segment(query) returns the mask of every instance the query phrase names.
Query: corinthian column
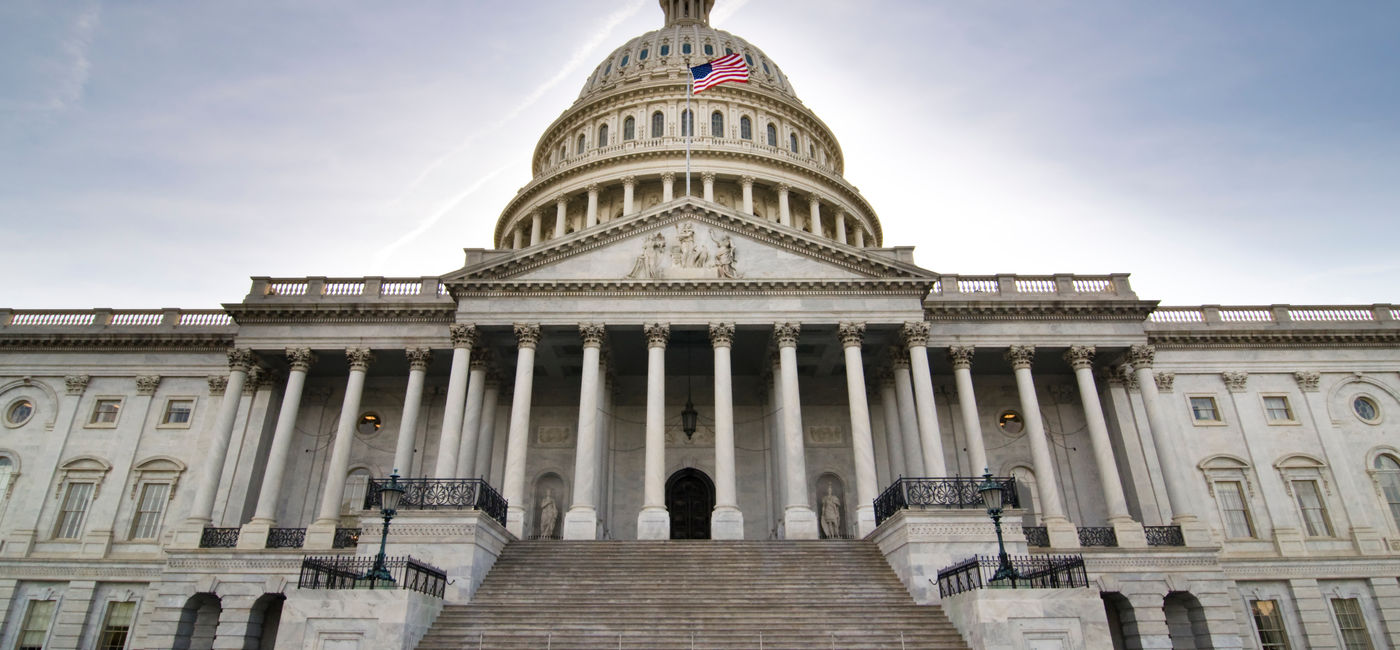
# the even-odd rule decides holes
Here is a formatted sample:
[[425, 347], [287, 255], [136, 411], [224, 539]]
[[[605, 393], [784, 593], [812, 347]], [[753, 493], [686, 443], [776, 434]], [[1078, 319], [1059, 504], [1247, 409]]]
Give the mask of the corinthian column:
[[518, 342], [517, 366], [515, 376], [514, 393], [507, 442], [503, 481], [503, 496], [508, 504], [507, 529], [519, 538], [524, 538], [524, 485], [532, 393], [535, 350], [540, 338], [539, 324], [516, 323], [513, 329]]
[[566, 218], [567, 212], [567, 206], [569, 201], [569, 197], [561, 193], [555, 197], [556, 211], [554, 233], [555, 238], [562, 237], [567, 228]]
[[675, 172], [665, 172], [661, 174], [663, 194], [662, 202], [667, 203], [674, 200], [674, 190]]
[[880, 394], [886, 440], [886, 446], [889, 456], [889, 477], [891, 482], [898, 478], [909, 475], [909, 471], [906, 466], [903, 435], [901, 430], [900, 419], [895, 390], [895, 385], [893, 372], [887, 370], [880, 373]]
[[479, 333], [473, 324], [453, 324], [449, 327], [453, 351], [447, 396], [433, 477], [443, 479], [454, 478], [460, 446], [469, 368], [472, 349], [479, 339]]
[[973, 346], [951, 346], [948, 352], [948, 358], [953, 368], [962, 422], [967, 435], [969, 459], [974, 474], [990, 470], [988, 463], [980, 425], [980, 421], [970, 369], [974, 351]]
[[1130, 348], [1128, 359], [1138, 381], [1140, 394], [1147, 417], [1150, 433], [1163, 474], [1173, 524], [1181, 527], [1187, 546], [1207, 546], [1213, 544], [1210, 532], [1192, 511], [1190, 486], [1192, 470], [1178, 455], [1178, 450], [1161, 406], [1155, 378], [1152, 373], [1152, 366], [1155, 356], [1155, 348], [1150, 345], [1135, 345]]
[[786, 492], [787, 500], [784, 507], [784, 527], [786, 539], [817, 539], [819, 535], [817, 516], [810, 506], [808, 495], [796, 354], [796, 345], [800, 330], [800, 323], [776, 323], [774, 329], [774, 336], [779, 347], [782, 396], [784, 404], [783, 423], [785, 450], [787, 487]]
[[703, 192], [703, 197], [705, 201], [714, 202], [714, 188], [715, 174], [711, 172], [706, 172], [702, 174]]
[[891, 348], [889, 352], [891, 370], [893, 375], [896, 401], [899, 417], [899, 425], [902, 433], [905, 469], [910, 477], [922, 478], [932, 476], [925, 470], [924, 458], [910, 377], [910, 357], [901, 350]]
[[1141, 524], [1133, 521], [1129, 513], [1093, 375], [1093, 359], [1096, 351], [1094, 346], [1074, 345], [1065, 352], [1064, 358], [1074, 371], [1097, 468], [1100, 475], [1109, 524], [1114, 528], [1120, 547], [1147, 547], [1145, 533]]
[[427, 367], [431, 359], [431, 348], [409, 348], [405, 352], [410, 365], [410, 370], [402, 417], [398, 433], [393, 469], [405, 478], [412, 475], [412, 460], [416, 435], [417, 422], [421, 405]]
[[492, 479], [490, 475], [495, 438], [495, 430], [497, 406], [500, 399], [500, 378], [495, 369], [489, 369], [486, 376], [482, 413], [478, 434], [478, 442], [475, 465], [470, 477], [479, 478], [490, 483]]
[[782, 225], [791, 227], [792, 223], [789, 201], [789, 195], [790, 187], [786, 184], [781, 183], [777, 185], [780, 223]]
[[598, 184], [594, 183], [587, 186], [588, 197], [586, 217], [586, 227], [590, 228], [598, 224], [598, 204], [600, 188]]
[[306, 548], [329, 548], [339, 521], [350, 457], [368, 366], [374, 360], [371, 351], [366, 348], [348, 348], [346, 354], [350, 369], [337, 428], [326, 470], [317, 518], [308, 529], [305, 542]]
[[1043, 524], [1047, 527], [1052, 547], [1075, 547], [1079, 546], [1077, 530], [1065, 515], [1057, 481], [1054, 460], [1050, 451], [1031, 371], [1035, 350], [1034, 346], [1012, 345], [1005, 354], [1005, 358], [1012, 365], [1017, 385], [1021, 408], [1031, 452], [1038, 492], [1041, 500], [1038, 504]]
[[731, 361], [730, 355], [735, 329], [734, 323], [711, 323], [708, 328], [714, 355], [714, 389], [716, 504], [712, 514], [711, 533], [713, 539], [743, 539], [743, 516], [738, 507], [735, 459]]
[[253, 360], [251, 349], [231, 348], [226, 352], [230, 371], [223, 398], [216, 416], [209, 445], [201, 450], [204, 460], [203, 469], [196, 487], [195, 496], [185, 528], [193, 534], [193, 544], [189, 543], [189, 535], [181, 534], [180, 547], [197, 547], [203, 528], [211, 523], [214, 503], [232, 434], [240, 400]]
[[665, 432], [664, 428], [665, 410], [665, 350], [669, 337], [669, 325], [662, 323], [649, 323], [643, 326], [648, 343], [648, 362], [645, 443], [643, 507], [638, 516], [637, 534], [639, 539], [668, 539], [670, 535], [670, 521], [665, 502], [664, 487], [665, 455]]
[[835, 235], [837, 243], [847, 244], [846, 219], [846, 215], [844, 209], [838, 208], [836, 213], [835, 222]]
[[926, 345], [930, 330], [928, 322], [905, 322], [901, 332], [910, 357], [910, 372], [913, 384], [913, 392], [923, 456], [924, 469], [930, 477], [942, 477], [947, 475], [940, 430], [934, 398]]
[[824, 236], [821, 222], [820, 201], [820, 196], [814, 193], [809, 195], [810, 215], [809, 227], [811, 234], [820, 237]]
[[261, 549], [265, 547], [269, 530], [275, 525], [276, 511], [291, 444], [294, 437], [296, 420], [307, 373], [315, 358], [309, 348], [286, 348], [286, 355], [290, 368], [284, 393], [253, 518], [243, 527], [238, 540], [238, 548]]
[[461, 437], [453, 474], [453, 478], [472, 478], [475, 467], [475, 462], [485, 390], [485, 378], [489, 363], [483, 349], [475, 349], [470, 360], [469, 380], [465, 408], [461, 430]]
[[629, 175], [622, 178], [624, 190], [624, 203], [623, 212], [624, 216], [631, 216], [634, 212], [634, 201], [635, 189], [637, 181], [635, 176]]
[[865, 323], [846, 323], [838, 324], [838, 333], [841, 339], [844, 352], [856, 482], [858, 536], [863, 537], [875, 529], [875, 517], [873, 504], [878, 492], [874, 453], [861, 347], [865, 330]]
[[538, 245], [542, 239], [542, 214], [537, 210], [531, 213], [531, 227], [529, 236], [530, 246]]
[[753, 201], [753, 185], [756, 179], [752, 176], [741, 176], [742, 200], [742, 213], [751, 215], [754, 214]]
[[598, 521], [596, 505], [597, 433], [597, 412], [600, 358], [600, 350], [605, 334], [604, 325], [595, 323], [583, 323], [578, 326], [583, 346], [583, 355], [576, 443], [573, 496], [573, 503], [565, 515], [563, 535], [565, 539], [581, 539], [592, 540], [597, 538]]

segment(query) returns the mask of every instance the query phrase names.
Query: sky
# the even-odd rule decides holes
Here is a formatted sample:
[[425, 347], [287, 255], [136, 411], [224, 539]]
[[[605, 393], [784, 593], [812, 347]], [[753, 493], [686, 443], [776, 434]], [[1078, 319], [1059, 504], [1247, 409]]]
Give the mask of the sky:
[[[1400, 2], [1062, 0], [718, 0], [712, 23], [755, 44], [782, 67], [802, 101], [832, 128], [844, 149], [847, 176], [879, 214], [887, 245], [914, 245], [917, 264], [943, 274], [1129, 273], [1138, 296], [1171, 305], [1400, 303], [1395, 286], [1400, 266]], [[463, 0], [373, 1], [6, 0], [0, 4], [0, 220], [11, 241], [0, 258], [0, 308], [209, 308], [243, 299], [251, 276], [423, 276], [459, 269], [464, 247], [487, 247], [501, 208], [530, 179], [529, 158], [541, 132], [573, 102], [592, 69], [628, 38], [662, 26], [656, 0]]]

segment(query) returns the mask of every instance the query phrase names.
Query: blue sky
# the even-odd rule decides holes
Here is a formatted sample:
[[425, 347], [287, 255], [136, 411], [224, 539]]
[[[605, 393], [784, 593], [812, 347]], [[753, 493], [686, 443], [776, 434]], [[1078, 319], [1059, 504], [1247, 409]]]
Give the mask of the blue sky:
[[[1238, 2], [718, 0], [714, 24], [754, 42], [783, 67], [801, 98], [834, 129], [845, 151], [847, 176], [879, 212], [889, 245], [914, 245], [920, 265], [947, 273], [1129, 272], [1138, 295], [1171, 304], [1398, 303], [1400, 206], [1400, 4], [1389, 2]], [[211, 307], [243, 298], [250, 276], [432, 276], [460, 267], [463, 247], [486, 246], [500, 209], [529, 178], [528, 157], [545, 127], [573, 101], [592, 68], [625, 39], [661, 25], [655, 0], [369, 2], [357, 0], [270, 2], [8, 0], [0, 6], [0, 220], [11, 235], [0, 269], [8, 278], [0, 307]]]

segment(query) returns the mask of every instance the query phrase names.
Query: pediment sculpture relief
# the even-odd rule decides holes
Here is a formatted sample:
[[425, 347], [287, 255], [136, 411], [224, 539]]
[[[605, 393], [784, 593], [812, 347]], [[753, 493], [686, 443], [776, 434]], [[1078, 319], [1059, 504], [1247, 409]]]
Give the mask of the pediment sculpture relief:
[[713, 246], [698, 240], [694, 225], [689, 223], [677, 224], [674, 235], [668, 238], [666, 231], [659, 231], [643, 240], [643, 251], [636, 258], [626, 279], [729, 279], [743, 277], [736, 268], [737, 255], [730, 236], [721, 230], [713, 228], [706, 229]]

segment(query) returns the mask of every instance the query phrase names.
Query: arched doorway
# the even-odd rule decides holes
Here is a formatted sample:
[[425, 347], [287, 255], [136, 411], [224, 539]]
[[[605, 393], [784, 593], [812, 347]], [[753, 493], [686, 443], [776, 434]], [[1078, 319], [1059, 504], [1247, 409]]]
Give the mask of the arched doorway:
[[217, 595], [210, 593], [199, 593], [191, 597], [182, 608], [176, 631], [174, 650], [212, 650], [221, 613], [221, 600]]
[[692, 468], [685, 468], [673, 474], [668, 480], [666, 486], [666, 502], [670, 517], [670, 539], [710, 539], [711, 514], [715, 505], [714, 486], [709, 477], [699, 470]]

